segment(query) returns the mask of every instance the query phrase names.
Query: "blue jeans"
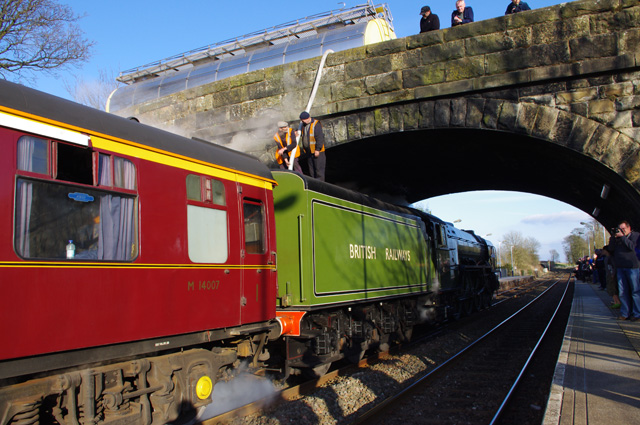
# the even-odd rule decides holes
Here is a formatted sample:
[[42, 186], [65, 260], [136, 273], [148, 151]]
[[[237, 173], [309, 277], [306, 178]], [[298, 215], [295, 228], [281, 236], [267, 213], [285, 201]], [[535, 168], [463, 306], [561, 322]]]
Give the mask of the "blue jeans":
[[633, 317], [640, 318], [640, 269], [636, 268], [617, 268], [617, 276], [621, 306], [620, 313], [623, 317]]

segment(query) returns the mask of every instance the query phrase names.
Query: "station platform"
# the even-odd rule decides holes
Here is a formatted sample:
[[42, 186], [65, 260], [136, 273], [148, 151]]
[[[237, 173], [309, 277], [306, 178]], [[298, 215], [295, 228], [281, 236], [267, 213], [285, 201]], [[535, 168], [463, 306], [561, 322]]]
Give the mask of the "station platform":
[[518, 286], [524, 283], [529, 282], [534, 280], [534, 276], [528, 275], [523, 276], [499, 277], [500, 290], [505, 290], [513, 287]]
[[563, 345], [558, 361], [543, 423], [547, 425], [618, 424], [640, 424], [640, 321], [633, 322], [616, 320], [620, 310], [610, 309], [611, 297], [596, 284], [576, 281], [573, 303]]

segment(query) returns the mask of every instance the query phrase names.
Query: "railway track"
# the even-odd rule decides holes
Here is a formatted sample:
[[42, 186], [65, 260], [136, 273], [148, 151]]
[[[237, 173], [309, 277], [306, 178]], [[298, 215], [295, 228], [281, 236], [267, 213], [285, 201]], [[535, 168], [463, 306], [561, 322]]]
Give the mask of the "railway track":
[[[391, 397], [357, 418], [355, 424], [368, 423], [402, 424], [409, 423], [417, 417], [428, 418], [429, 423], [490, 423], [515, 423], [515, 418], [520, 416], [512, 397], [522, 384], [526, 382], [523, 378], [536, 353], [553, 327], [564, 330], [566, 319], [571, 303], [569, 282], [558, 281], [537, 298], [456, 355], [395, 396]], [[503, 417], [504, 412], [509, 412], [509, 421]]]
[[[268, 398], [262, 399], [208, 420], [202, 420], [203, 424], [267, 424], [288, 423], [285, 417], [297, 418], [303, 422], [324, 423], [330, 421], [337, 423], [371, 423], [371, 416], [377, 417], [383, 413], [365, 413], [376, 406], [385, 403], [392, 405], [400, 401], [386, 400], [390, 394], [400, 392], [409, 385], [414, 386], [418, 375], [422, 375], [448, 362], [452, 354], [461, 350], [528, 302], [553, 283], [550, 281], [534, 281], [501, 296], [506, 299], [492, 308], [452, 323], [424, 337], [417, 343], [418, 357], [424, 365], [416, 366], [405, 359], [414, 355], [401, 352], [417, 350], [410, 346], [401, 348], [400, 353], [384, 353], [365, 359], [357, 366], [351, 366], [333, 371], [319, 379], [275, 393]], [[493, 383], [493, 372], [485, 367], [491, 363], [493, 368], [502, 366], [502, 362], [496, 360], [489, 356], [490, 362], [481, 367], [465, 365], [455, 367], [463, 367], [472, 382]], [[392, 379], [384, 375], [387, 368], [400, 366], [401, 374], [412, 375], [399, 378], [391, 373]], [[359, 400], [344, 401], [349, 392], [354, 393]], [[452, 397], [453, 410], [459, 409], [460, 401]], [[384, 390], [375, 390], [377, 380], [381, 380]], [[463, 391], [459, 397], [470, 398], [470, 394]], [[469, 385], [460, 380], [462, 388]], [[403, 422], [415, 422], [414, 417]], [[432, 381], [439, 372], [427, 379]], [[435, 406], [440, 413], [446, 410]], [[329, 412], [317, 412], [323, 408]], [[509, 355], [501, 350], [501, 355]], [[385, 418], [384, 422], [394, 422]], [[517, 345], [526, 345], [520, 341]], [[442, 421], [448, 423], [453, 423], [449, 420]], [[344, 404], [352, 407], [338, 406]]]

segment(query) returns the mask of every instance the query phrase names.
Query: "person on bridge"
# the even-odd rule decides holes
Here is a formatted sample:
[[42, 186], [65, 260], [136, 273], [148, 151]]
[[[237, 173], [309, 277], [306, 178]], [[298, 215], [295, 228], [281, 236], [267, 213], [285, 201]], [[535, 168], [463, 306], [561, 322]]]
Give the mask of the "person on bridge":
[[420, 33], [423, 33], [440, 29], [440, 24], [438, 15], [432, 14], [429, 6], [423, 6], [421, 9], [420, 14], [422, 17], [420, 21]]
[[519, 12], [531, 10], [529, 6], [526, 2], [522, 2], [521, 0], [512, 0], [512, 1], [508, 6], [506, 10], [505, 15], [517, 13]]
[[325, 141], [321, 123], [317, 120], [313, 119], [307, 111], [300, 113], [300, 126], [296, 134], [300, 136], [300, 147], [301, 152], [300, 159], [306, 158], [310, 176], [322, 181], [325, 181], [325, 168], [326, 164], [325, 149]]
[[474, 22], [474, 18], [473, 11], [471, 7], [466, 7], [464, 0], [456, 0], [456, 10], [452, 11], [451, 22], [451, 27], [467, 23]]
[[636, 256], [635, 250], [640, 235], [638, 232], [632, 231], [628, 221], [621, 221], [618, 227], [613, 231], [614, 236], [607, 247], [607, 250], [613, 253], [614, 262], [616, 267], [620, 302], [621, 303], [619, 320], [628, 320], [635, 321], [640, 318], [640, 262]]
[[[288, 169], [290, 162], [290, 153], [297, 145], [296, 138], [293, 131], [285, 121], [279, 121], [277, 124], [278, 128], [274, 138], [277, 147], [275, 157], [281, 169]], [[296, 159], [295, 157], [293, 170], [302, 174], [302, 171], [297, 159], [300, 155], [300, 151], [296, 149]]]

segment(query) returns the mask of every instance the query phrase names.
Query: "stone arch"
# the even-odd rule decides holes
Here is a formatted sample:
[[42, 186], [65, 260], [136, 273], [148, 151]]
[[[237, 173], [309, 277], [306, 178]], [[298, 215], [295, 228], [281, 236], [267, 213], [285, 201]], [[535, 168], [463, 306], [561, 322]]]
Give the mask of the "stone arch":
[[[490, 189], [517, 190], [548, 196], [571, 204], [593, 216], [607, 226], [613, 226], [618, 219], [627, 218], [640, 226], [640, 145], [630, 137], [592, 119], [552, 106], [475, 95], [470, 97], [440, 99], [382, 107], [347, 115], [326, 118], [323, 122], [330, 141], [328, 151], [328, 180], [397, 202], [412, 202], [432, 196], [469, 190]], [[605, 198], [601, 197], [605, 184], [608, 188]], [[417, 182], [424, 177], [423, 188]]]

